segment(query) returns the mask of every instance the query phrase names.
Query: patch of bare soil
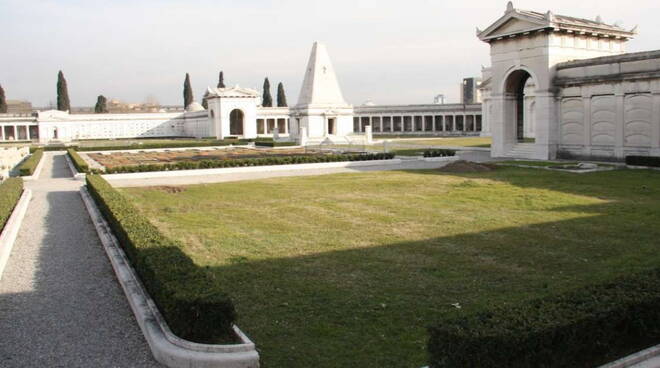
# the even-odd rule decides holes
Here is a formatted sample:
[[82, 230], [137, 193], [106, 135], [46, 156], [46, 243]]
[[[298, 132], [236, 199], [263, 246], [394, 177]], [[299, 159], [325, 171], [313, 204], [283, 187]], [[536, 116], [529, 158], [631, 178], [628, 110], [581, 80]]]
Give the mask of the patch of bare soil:
[[490, 164], [485, 164], [466, 161], [460, 160], [462, 161], [456, 161], [438, 169], [439, 171], [443, 172], [456, 173], [479, 172], [485, 172], [494, 170], [496, 167]]
[[153, 189], [165, 192], [169, 194], [173, 194], [180, 193], [186, 190], [185, 189], [185, 188], [177, 186], [157, 186]]

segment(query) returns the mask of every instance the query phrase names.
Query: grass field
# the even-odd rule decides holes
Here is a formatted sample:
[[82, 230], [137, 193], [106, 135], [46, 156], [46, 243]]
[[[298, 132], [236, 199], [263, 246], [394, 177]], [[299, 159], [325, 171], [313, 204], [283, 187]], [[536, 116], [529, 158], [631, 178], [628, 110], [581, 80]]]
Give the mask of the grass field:
[[466, 174], [444, 174], [437, 171], [383, 172], [275, 179], [173, 188], [169, 187], [121, 189], [166, 233], [184, 241], [183, 249], [199, 266], [205, 266], [233, 297], [239, 314], [238, 325], [257, 343], [265, 367], [420, 367], [426, 364], [427, 325], [454, 315], [473, 312], [494, 304], [513, 303], [602, 281], [627, 272], [650, 268], [660, 263], [660, 172], [624, 170], [580, 175], [540, 170], [504, 167], [491, 172]]

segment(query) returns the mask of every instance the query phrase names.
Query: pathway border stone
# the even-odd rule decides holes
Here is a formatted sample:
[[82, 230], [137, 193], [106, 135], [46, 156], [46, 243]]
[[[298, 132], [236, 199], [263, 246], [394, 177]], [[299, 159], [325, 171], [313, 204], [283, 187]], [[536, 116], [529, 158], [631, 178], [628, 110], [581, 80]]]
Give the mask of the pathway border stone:
[[259, 368], [259, 355], [254, 344], [237, 326], [233, 326], [234, 330], [242, 343], [231, 345], [215, 345], [195, 343], [181, 339], [172, 333], [155, 304], [142, 285], [127, 259], [116, 238], [85, 187], [81, 187], [80, 193], [108, 257], [127, 298], [135, 316], [156, 360], [169, 367], [176, 368]]
[[7, 222], [6, 223], [4, 228], [0, 234], [0, 279], [2, 279], [2, 275], [12, 250], [20, 228], [26, 213], [32, 194], [31, 190], [25, 188], [24, 190]]
[[600, 368], [622, 368], [635, 367], [639, 364], [649, 361], [654, 358], [660, 357], [660, 345], [658, 345], [642, 351], [612, 362], [599, 367]]

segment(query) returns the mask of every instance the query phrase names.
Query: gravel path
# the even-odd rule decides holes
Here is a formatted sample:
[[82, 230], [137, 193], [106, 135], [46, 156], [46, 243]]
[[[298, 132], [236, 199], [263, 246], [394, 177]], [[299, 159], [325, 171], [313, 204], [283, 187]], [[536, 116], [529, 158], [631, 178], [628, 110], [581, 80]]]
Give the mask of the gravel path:
[[44, 167], [39, 179], [25, 184], [33, 191], [33, 197], [0, 284], [0, 367], [161, 367], [154, 360], [111, 267], [78, 192], [81, 182], [73, 181], [62, 152], [44, 154]]

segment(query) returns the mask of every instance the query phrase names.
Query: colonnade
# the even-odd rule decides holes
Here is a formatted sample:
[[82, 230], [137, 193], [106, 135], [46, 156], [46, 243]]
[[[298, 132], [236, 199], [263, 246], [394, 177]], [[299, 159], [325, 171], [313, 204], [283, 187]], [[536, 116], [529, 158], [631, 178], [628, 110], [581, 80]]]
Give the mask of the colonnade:
[[38, 139], [38, 125], [18, 124], [0, 124], [0, 141], [28, 141], [34, 139]]
[[358, 116], [354, 117], [354, 132], [359, 133], [363, 133], [367, 125], [372, 126], [373, 133], [420, 132], [480, 132], [482, 129], [482, 116], [479, 114], [453, 114], [451, 115], [400, 115]]
[[279, 134], [289, 134], [290, 127], [289, 126], [290, 118], [276, 117], [278, 118], [258, 118], [256, 122], [257, 126], [257, 134], [262, 135], [273, 134], [273, 130], [277, 127]]

